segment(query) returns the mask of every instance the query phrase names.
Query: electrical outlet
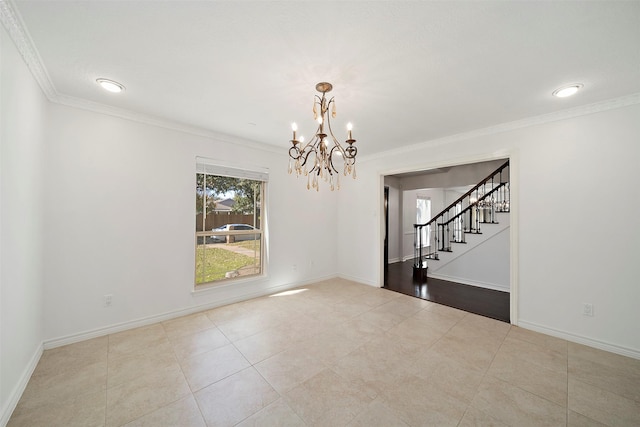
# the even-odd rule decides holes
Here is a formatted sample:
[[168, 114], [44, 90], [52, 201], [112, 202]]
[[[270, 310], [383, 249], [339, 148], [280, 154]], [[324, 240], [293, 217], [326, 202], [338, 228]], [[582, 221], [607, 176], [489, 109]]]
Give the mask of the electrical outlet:
[[103, 296], [103, 306], [106, 307], [110, 307], [112, 304], [112, 299], [113, 295], [112, 294], [108, 294]]
[[593, 304], [588, 303], [584, 303], [583, 306], [583, 315], [588, 316], [594, 316], [594, 311]]

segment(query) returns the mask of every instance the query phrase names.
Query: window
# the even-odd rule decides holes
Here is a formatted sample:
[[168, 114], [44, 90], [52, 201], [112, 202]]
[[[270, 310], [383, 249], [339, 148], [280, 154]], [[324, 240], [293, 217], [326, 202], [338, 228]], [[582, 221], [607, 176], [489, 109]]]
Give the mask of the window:
[[261, 275], [264, 270], [264, 222], [265, 189], [268, 175], [264, 172], [242, 170], [213, 164], [206, 159], [198, 158], [196, 163], [195, 214], [196, 218], [195, 243], [195, 286]]
[[[416, 201], [416, 224], [424, 224], [431, 220], [431, 199], [423, 196], [417, 196]], [[430, 227], [422, 227], [422, 247], [430, 246]]]

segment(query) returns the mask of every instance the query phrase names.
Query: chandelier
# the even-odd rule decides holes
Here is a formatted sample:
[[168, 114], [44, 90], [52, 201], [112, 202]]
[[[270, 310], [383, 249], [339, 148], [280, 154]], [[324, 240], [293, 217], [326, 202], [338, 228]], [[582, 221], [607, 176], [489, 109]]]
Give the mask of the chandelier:
[[303, 135], [297, 140], [297, 123], [292, 123], [293, 137], [291, 141], [292, 145], [289, 150], [289, 165], [288, 169], [289, 175], [295, 170], [297, 176], [307, 176], [307, 189], [314, 188], [319, 191], [319, 181], [323, 179], [328, 182], [332, 191], [340, 188], [339, 173], [334, 162], [338, 157], [342, 157], [344, 168], [343, 172], [345, 176], [351, 174], [356, 179], [355, 160], [357, 149], [353, 144], [357, 141], [352, 138], [352, 126], [350, 122], [347, 126], [347, 137], [344, 148], [335, 137], [331, 128], [330, 118], [336, 118], [336, 109], [334, 98], [327, 100], [326, 94], [332, 90], [332, 84], [325, 82], [321, 82], [316, 85], [316, 90], [322, 94], [314, 96], [313, 111], [314, 118], [318, 123], [318, 127], [313, 138], [305, 146]]

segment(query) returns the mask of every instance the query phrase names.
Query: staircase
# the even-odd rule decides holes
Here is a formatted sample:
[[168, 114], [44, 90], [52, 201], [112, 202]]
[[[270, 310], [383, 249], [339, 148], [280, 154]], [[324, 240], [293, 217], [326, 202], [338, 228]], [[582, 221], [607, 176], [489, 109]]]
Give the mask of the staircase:
[[509, 216], [510, 204], [509, 171], [509, 161], [506, 162], [425, 224], [414, 224], [414, 254], [413, 277], [418, 280], [426, 280], [429, 263], [432, 267], [429, 276], [434, 277], [436, 272], [457, 268], [455, 264], [462, 254], [469, 253], [478, 261], [487, 256], [482, 246], [491, 247], [491, 239], [508, 239]]

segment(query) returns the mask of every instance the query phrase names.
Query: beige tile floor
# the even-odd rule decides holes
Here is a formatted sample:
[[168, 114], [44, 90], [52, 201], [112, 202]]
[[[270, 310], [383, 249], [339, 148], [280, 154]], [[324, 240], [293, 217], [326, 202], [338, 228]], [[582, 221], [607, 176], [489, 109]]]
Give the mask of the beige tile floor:
[[148, 326], [45, 351], [8, 425], [13, 426], [272, 426], [508, 426], [640, 426], [640, 361], [579, 345], [408, 296], [335, 278], [279, 295], [247, 301]]

